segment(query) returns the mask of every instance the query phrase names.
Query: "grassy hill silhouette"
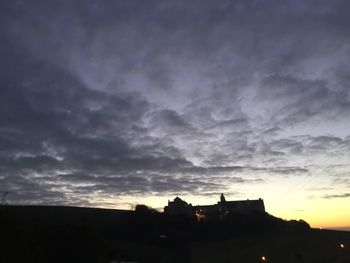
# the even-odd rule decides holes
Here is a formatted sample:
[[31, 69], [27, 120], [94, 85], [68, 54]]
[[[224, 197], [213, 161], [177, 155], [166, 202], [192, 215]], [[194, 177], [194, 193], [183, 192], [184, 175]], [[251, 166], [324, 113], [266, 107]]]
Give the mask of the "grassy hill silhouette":
[[[1, 247], [0, 262], [156, 262], [261, 262], [263, 255], [268, 262], [349, 262], [350, 255], [349, 251], [350, 237], [349, 232], [320, 230], [311, 229], [305, 221], [285, 221], [265, 213], [236, 214], [224, 221], [197, 222], [194, 218], [175, 216], [168, 216], [143, 206], [138, 206], [135, 211], [89, 208], [44, 206], [1, 206], [0, 211], [0, 221]], [[344, 248], [340, 248], [340, 244], [344, 244]]]

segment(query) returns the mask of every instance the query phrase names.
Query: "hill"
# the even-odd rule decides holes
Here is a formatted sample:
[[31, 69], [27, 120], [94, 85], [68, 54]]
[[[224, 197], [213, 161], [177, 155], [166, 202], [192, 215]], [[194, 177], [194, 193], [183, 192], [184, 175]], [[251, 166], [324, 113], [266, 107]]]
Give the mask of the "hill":
[[[255, 213], [243, 215], [234, 215], [226, 221], [196, 222], [193, 218], [180, 217], [168, 217], [163, 214], [141, 206], [135, 211], [88, 208], [39, 206], [1, 206], [0, 212], [1, 253], [0, 262], [103, 262], [238, 262], [259, 262], [264, 255], [269, 262], [350, 262], [349, 255], [350, 236], [349, 232], [320, 230], [311, 229], [305, 221], [285, 221], [265, 213]], [[344, 244], [345, 248], [341, 248], [340, 244]]]

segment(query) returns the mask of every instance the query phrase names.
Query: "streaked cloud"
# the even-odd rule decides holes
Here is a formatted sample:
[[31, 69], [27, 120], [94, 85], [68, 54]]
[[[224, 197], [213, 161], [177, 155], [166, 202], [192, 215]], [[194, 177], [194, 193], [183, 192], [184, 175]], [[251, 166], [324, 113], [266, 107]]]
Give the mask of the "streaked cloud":
[[[207, 198], [222, 192], [249, 196], [248, 186], [257, 185], [255, 193], [262, 196], [268, 192], [263, 186], [273, 185], [279, 179], [292, 178], [294, 183], [305, 178], [321, 178], [322, 183], [312, 179], [316, 188], [322, 189], [327, 197], [325, 186], [333, 188], [342, 180], [348, 180], [348, 158], [350, 154], [350, 91], [348, 85], [350, 77], [348, 62], [350, 58], [349, 1], [300, 1], [175, 1], [171, 0], [139, 2], [121, 1], [105, 2], [77, 1], [66, 3], [59, 1], [37, 1], [33, 3], [17, 0], [3, 4], [0, 12], [2, 37], [0, 48], [0, 178], [1, 190], [13, 192], [9, 197], [14, 203], [101, 205], [111, 202], [107, 200], [95, 201], [96, 196], [115, 196], [120, 204], [125, 204], [124, 196], [144, 196], [182, 194], [195, 194]], [[334, 198], [347, 195], [340, 193], [329, 196]]]

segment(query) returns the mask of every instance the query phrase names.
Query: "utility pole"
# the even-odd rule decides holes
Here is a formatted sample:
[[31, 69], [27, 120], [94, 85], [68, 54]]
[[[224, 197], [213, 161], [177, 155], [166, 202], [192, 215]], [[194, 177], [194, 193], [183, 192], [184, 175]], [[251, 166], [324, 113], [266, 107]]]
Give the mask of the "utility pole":
[[3, 196], [2, 194], [2, 198], [1, 205], [5, 205], [6, 201], [6, 198], [9, 192], [8, 191], [4, 191]]

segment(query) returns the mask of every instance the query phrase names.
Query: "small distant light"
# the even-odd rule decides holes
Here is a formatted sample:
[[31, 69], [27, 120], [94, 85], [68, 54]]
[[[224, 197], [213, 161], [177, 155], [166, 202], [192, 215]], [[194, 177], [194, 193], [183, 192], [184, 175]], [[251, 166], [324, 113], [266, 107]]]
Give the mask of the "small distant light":
[[318, 228], [321, 230], [322, 230], [322, 227]]
[[266, 261], [268, 259], [264, 256], [262, 256], [261, 259], [262, 261]]
[[344, 244], [341, 243], [340, 246], [342, 248], [346, 247], [344, 245]]

